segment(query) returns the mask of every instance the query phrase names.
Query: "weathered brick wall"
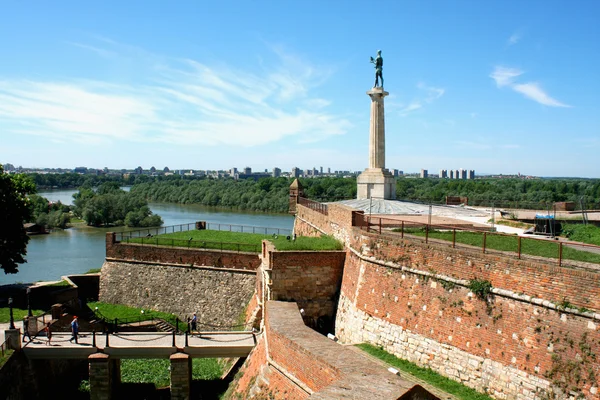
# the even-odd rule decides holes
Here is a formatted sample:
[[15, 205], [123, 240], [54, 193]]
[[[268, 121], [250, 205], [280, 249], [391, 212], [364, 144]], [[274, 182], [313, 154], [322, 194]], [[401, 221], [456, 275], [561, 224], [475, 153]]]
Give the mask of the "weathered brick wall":
[[[236, 324], [239, 316], [244, 310], [254, 292], [256, 277], [256, 272], [218, 268], [119, 261], [107, 261], [103, 264], [100, 285], [100, 301], [123, 304], [135, 307], [158, 310], [176, 314], [183, 320], [196, 311], [200, 323], [230, 326]], [[199, 324], [199, 330], [219, 330], [205, 325]]]
[[[299, 399], [312, 398], [326, 400], [343, 398], [372, 399], [397, 399], [404, 395], [408, 398], [417, 398], [425, 400], [438, 399], [411, 382], [391, 374], [383, 367], [358, 354], [354, 351], [337, 344], [307, 327], [303, 323], [295, 303], [269, 301], [266, 306], [266, 316], [264, 333], [259, 338], [257, 345], [242, 368], [229, 398], [244, 398]], [[418, 393], [420, 397], [409, 397]]]
[[115, 234], [108, 232], [106, 238], [106, 258], [110, 258], [124, 260], [132, 260], [179, 264], [201, 266], [209, 266], [251, 270], [254, 271], [260, 264], [259, 254], [242, 252], [225, 252], [199, 249], [180, 248], [168, 246], [156, 246], [116, 242]]
[[[527, 279], [529, 265], [521, 266], [505, 265], [502, 269], [503, 260], [498, 259], [495, 264], [489, 263], [478, 274], [476, 269], [453, 269], [454, 265], [481, 262], [479, 257], [469, 258], [469, 254], [446, 253], [428, 246], [405, 243], [378, 242], [376, 236], [364, 236], [361, 247], [366, 254], [389, 257], [399, 262], [385, 265], [371, 257], [360, 257], [352, 251], [346, 261], [336, 324], [336, 334], [345, 343], [369, 342], [382, 347], [393, 354], [431, 368], [440, 373], [482, 391], [486, 390], [497, 398], [543, 399], [543, 391], [550, 392], [552, 381], [564, 382], [559, 385], [571, 389], [582, 389], [587, 398], [596, 398], [600, 365], [595, 355], [600, 353], [600, 321], [505, 296], [492, 295], [489, 301], [480, 300], [466, 288], [446, 280], [427, 276], [434, 273], [467, 279], [478, 277], [484, 279], [497, 276], [481, 274], [492, 270], [521, 274], [523, 291], [545, 285], [544, 270], [539, 268], [535, 279]], [[513, 280], [493, 280], [494, 285], [505, 284]], [[413, 269], [401, 268], [405, 263]]]
[[581, 270], [555, 265], [551, 262], [524, 260], [493, 254], [483, 254], [479, 251], [462, 248], [454, 249], [449, 245], [434, 243], [426, 244], [420, 240], [407, 238], [401, 239], [396, 236], [370, 234], [354, 229], [351, 246], [367, 255], [372, 255], [380, 260], [397, 262], [403, 266], [427, 271], [463, 280], [480, 279], [489, 280], [495, 287], [558, 303], [567, 302], [577, 307], [600, 311], [600, 270]]
[[266, 247], [267, 254], [265, 268], [270, 271], [270, 299], [296, 302], [304, 311], [303, 317], [306, 324], [324, 331], [330, 328], [334, 318], [341, 282], [346, 251], [340, 251], [275, 251], [273, 245], [269, 243]]
[[322, 214], [307, 207], [300, 205], [297, 206], [297, 212], [294, 227], [294, 231], [297, 235], [304, 236], [319, 236], [323, 234], [331, 235], [345, 243], [349, 240], [348, 234], [352, 231], [352, 223], [357, 211], [347, 206], [333, 203], [328, 205], [328, 215]]

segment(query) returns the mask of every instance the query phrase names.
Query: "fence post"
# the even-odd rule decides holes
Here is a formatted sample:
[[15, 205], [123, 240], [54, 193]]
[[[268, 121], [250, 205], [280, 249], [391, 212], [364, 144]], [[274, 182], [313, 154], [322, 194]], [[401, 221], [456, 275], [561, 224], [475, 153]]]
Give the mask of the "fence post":
[[518, 236], [518, 259], [522, 258], [521, 257], [521, 248], [522, 242], [521, 244], [522, 237], [520, 236]]
[[172, 346], [175, 347], [176, 347], [176, 336], [175, 336], [176, 334], [174, 330], [172, 333]]
[[106, 334], [106, 338], [105, 347], [109, 347], [109, 336], [110, 334], [107, 330]]
[[188, 338], [189, 328], [187, 331], [186, 329], [185, 336], [185, 347], [189, 347]]
[[405, 237], [404, 236], [404, 221], [403, 219], [401, 226], [401, 238]]
[[558, 265], [561, 266], [562, 266], [562, 262], [563, 248], [563, 243], [561, 242], [559, 242], [559, 256]]
[[426, 238], [425, 236], [426, 240], [425, 243], [428, 243], [429, 227], [428, 223], [427, 225], [426, 223]]
[[380, 216], [379, 221], [379, 234], [381, 234], [382, 227], [381, 218]]
[[485, 255], [486, 244], [487, 232], [486, 233], [484, 230], [483, 235], [482, 251]]
[[452, 247], [455, 248], [456, 240], [456, 228], [454, 228], [453, 231], [453, 236]]

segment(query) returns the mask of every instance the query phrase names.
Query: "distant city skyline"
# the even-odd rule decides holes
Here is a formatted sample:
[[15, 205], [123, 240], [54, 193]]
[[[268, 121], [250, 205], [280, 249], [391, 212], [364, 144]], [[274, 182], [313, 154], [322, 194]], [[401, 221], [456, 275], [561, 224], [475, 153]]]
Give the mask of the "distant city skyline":
[[363, 171], [368, 164], [369, 98], [365, 93], [373, 84], [374, 70], [368, 59], [380, 48], [383, 54], [386, 97], [386, 168], [407, 171], [437, 171], [457, 165], [491, 173], [578, 177], [600, 177], [600, 117], [596, 111], [600, 100], [600, 56], [598, 49], [600, 2], [527, 1], [383, 2], [376, 21], [365, 22], [364, 16], [372, 14], [372, 3], [356, 1], [339, 2], [251, 2], [240, 1], [199, 3], [185, 0], [174, 3], [108, 0], [100, 3], [57, 4], [6, 2], [2, 11], [9, 16], [0, 26], [0, 41], [4, 61], [0, 65], [0, 162], [33, 167], [59, 167], [83, 165], [112, 168], [167, 165], [174, 169], [229, 169], [233, 165], [264, 169], [327, 165], [333, 170]]

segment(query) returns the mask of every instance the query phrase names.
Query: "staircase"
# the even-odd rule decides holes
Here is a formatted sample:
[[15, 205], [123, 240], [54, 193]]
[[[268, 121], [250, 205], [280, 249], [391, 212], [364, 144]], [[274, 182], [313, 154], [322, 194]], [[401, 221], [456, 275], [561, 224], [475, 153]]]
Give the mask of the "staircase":
[[176, 329], [173, 325], [166, 321], [161, 319], [155, 319], [155, 324], [157, 331], [162, 332], [174, 332]]

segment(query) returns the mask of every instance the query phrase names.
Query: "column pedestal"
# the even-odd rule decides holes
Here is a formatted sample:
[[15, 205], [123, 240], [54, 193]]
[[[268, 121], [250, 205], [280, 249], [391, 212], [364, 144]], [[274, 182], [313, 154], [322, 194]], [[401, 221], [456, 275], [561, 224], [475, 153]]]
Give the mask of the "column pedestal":
[[176, 353], [170, 356], [171, 374], [171, 400], [189, 400], [191, 394], [192, 366], [191, 357], [184, 353]]

